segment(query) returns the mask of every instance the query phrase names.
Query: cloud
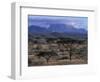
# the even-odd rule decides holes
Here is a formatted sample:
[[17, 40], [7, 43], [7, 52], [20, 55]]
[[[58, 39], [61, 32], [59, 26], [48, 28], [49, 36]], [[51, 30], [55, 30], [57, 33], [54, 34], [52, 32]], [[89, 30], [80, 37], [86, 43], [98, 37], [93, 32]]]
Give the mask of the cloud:
[[86, 17], [82, 17], [68, 16], [39, 16], [32, 15], [28, 16], [28, 25], [34, 25], [45, 26], [49, 27], [50, 24], [60, 23], [68, 25], [68, 24], [74, 26], [76, 28], [82, 28], [87, 29], [88, 27], [88, 18]]

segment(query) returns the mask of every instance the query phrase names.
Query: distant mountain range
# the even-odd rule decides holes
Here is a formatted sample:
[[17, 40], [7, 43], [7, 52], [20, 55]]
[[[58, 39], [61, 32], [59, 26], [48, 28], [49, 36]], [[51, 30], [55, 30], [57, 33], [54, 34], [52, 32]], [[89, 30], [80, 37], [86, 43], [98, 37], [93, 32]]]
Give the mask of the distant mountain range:
[[71, 25], [59, 24], [50, 24], [48, 28], [47, 27], [43, 27], [34, 25], [29, 26], [28, 30], [29, 28], [29, 32], [34, 33], [45, 33], [52, 32], [65, 33], [65, 32], [68, 33], [74, 33], [72, 32], [77, 33], [85, 33], [83, 34], [87, 33], [87, 30], [81, 28], [79, 29], [80, 28], [75, 28], [75, 27]]
[[85, 38], [87, 37], [87, 30], [81, 28], [79, 29], [80, 28], [75, 28], [75, 27], [71, 25], [59, 24], [50, 24], [48, 28], [47, 27], [43, 27], [34, 25], [29, 26], [28, 29], [29, 34], [30, 34], [34, 36], [39, 36], [52, 37], [72, 37]]

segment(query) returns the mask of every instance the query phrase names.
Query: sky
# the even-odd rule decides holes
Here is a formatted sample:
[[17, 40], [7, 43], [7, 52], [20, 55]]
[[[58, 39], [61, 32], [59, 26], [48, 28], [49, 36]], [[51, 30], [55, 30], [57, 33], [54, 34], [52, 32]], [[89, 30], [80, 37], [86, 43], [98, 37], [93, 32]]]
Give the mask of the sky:
[[82, 17], [68, 16], [43, 16], [33, 15], [29, 15], [28, 18], [28, 26], [33, 25], [41, 26], [42, 27], [49, 28], [50, 24], [59, 24], [59, 23], [67, 25], [71, 25], [76, 28], [81, 29], [79, 28], [86, 29], [87, 31], [88, 27], [88, 17]]

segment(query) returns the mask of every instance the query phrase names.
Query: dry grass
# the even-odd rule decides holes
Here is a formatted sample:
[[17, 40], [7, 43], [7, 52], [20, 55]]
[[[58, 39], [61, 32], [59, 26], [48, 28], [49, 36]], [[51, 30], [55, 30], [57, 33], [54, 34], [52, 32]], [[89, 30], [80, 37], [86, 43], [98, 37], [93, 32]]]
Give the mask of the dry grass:
[[39, 58], [34, 58], [33, 60], [32, 58], [32, 62], [28, 65], [31, 66], [43, 66], [47, 65], [45, 66], [50, 65], [70, 65], [74, 64], [72, 65], [77, 64], [87, 64], [87, 60], [85, 59], [71, 59], [73, 60], [66, 59], [62, 60], [58, 60], [50, 59], [47, 63], [46, 60], [44, 58], [38, 59]]

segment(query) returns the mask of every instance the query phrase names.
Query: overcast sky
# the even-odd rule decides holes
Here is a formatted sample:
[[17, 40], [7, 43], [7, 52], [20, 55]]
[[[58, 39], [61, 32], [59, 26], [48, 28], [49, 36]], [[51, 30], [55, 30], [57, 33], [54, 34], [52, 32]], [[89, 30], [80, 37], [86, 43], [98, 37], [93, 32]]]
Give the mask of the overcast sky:
[[51, 25], [49, 24], [54, 24], [59, 23], [67, 25], [71, 25], [75, 27], [76, 28], [83, 28], [87, 30], [88, 26], [88, 18], [86, 17], [82, 17], [68, 16], [41, 16], [29, 15], [28, 18], [28, 25], [30, 26], [31, 25], [35, 25], [39, 26], [48, 27]]

